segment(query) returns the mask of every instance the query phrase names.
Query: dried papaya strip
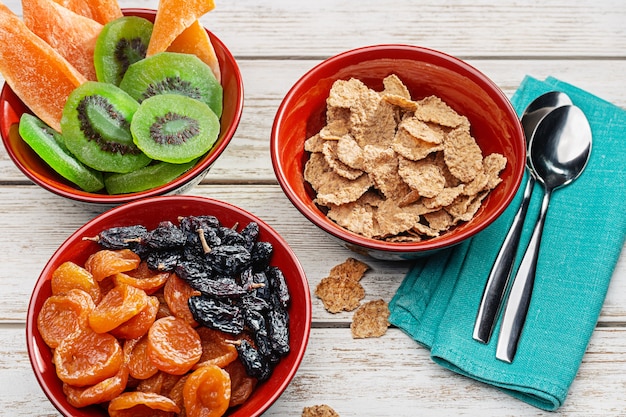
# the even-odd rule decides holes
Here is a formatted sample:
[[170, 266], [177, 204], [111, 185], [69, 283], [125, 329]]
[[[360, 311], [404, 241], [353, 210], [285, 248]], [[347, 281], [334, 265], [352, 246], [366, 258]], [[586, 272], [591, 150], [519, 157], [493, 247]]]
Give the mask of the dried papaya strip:
[[200, 292], [194, 289], [186, 282], [173, 272], [169, 278], [163, 289], [163, 294], [170, 311], [175, 316], [182, 319], [192, 326], [194, 327], [198, 326], [189, 308], [188, 300], [192, 296], [201, 294]]
[[151, 326], [154, 322], [159, 309], [159, 301], [157, 297], [149, 296], [147, 305], [140, 312], [109, 332], [120, 339], [133, 339], [138, 338], [146, 334]]
[[196, 330], [200, 337], [202, 348], [202, 354], [198, 362], [194, 367], [195, 369], [201, 366], [212, 364], [224, 368], [238, 357], [237, 347], [229, 340], [233, 337], [221, 331], [205, 327], [198, 327]]
[[129, 249], [113, 250], [102, 249], [89, 256], [85, 263], [85, 267], [94, 277], [98, 282], [109, 276], [122, 272], [127, 272], [136, 269], [139, 265], [141, 261], [140, 257], [135, 253]]
[[231, 392], [231, 382], [229, 374], [224, 370], [214, 365], [206, 365], [192, 372], [186, 380], [183, 390], [183, 394], [186, 416], [189, 417], [218, 417], [223, 415], [229, 407]]
[[108, 408], [109, 417], [140, 417], [144, 416], [149, 417], [171, 416], [171, 413], [177, 413], [181, 411], [174, 401], [167, 397], [157, 394], [137, 391], [123, 393], [110, 401]]
[[83, 291], [78, 289], [72, 289], [61, 295], [54, 295], [46, 299], [38, 315], [37, 322], [38, 330], [44, 341], [50, 348], [56, 348], [64, 340], [77, 331], [88, 328], [88, 318], [95, 305], [90, 295]]
[[108, 292], [96, 306], [89, 316], [89, 324], [93, 330], [99, 333], [109, 332], [141, 312], [145, 308], [149, 301], [149, 297], [144, 291], [126, 284], [121, 284], [116, 286]]
[[96, 384], [115, 375], [120, 369], [124, 362], [124, 357], [122, 349], [117, 339], [108, 333], [97, 333], [88, 328], [74, 333], [69, 337], [62, 341], [54, 351], [53, 358], [57, 375], [60, 380], [70, 385], [81, 387]]
[[101, 289], [91, 273], [84, 268], [70, 261], [66, 261], [56, 268], [52, 275], [51, 282], [52, 295], [58, 295], [64, 293], [72, 289], [79, 289], [88, 293], [96, 304], [101, 300]]
[[176, 375], [181, 375], [189, 371], [200, 358], [202, 352], [202, 348], [199, 335], [188, 323], [181, 319], [171, 316], [156, 320], [148, 332], [147, 354], [151, 362], [155, 364], [160, 370]]
[[73, 406], [78, 408], [85, 407], [90, 405], [103, 403], [109, 401], [118, 396], [126, 389], [129, 375], [127, 365], [123, 364], [117, 374], [94, 385], [86, 387], [77, 387], [67, 384], [63, 384], [63, 391], [66, 396], [69, 403]]

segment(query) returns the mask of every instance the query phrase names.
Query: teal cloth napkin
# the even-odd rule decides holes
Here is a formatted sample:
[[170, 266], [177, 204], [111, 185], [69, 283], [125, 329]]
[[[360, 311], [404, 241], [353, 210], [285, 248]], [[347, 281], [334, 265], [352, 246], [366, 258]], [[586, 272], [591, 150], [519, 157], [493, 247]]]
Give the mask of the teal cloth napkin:
[[[585, 171], [573, 184], [554, 192], [546, 220], [535, 285], [527, 320], [514, 362], [510, 364], [497, 360], [495, 354], [499, 330], [499, 321], [489, 344], [483, 344], [472, 339], [475, 317], [489, 270], [521, 200], [522, 186], [510, 207], [496, 222], [472, 239], [444, 252], [416, 261], [390, 303], [390, 322], [430, 350], [433, 361], [453, 371], [497, 387], [511, 395], [542, 409], [553, 411], [562, 405], [578, 370], [600, 313], [612, 275], [626, 237], [626, 111], [574, 86], [550, 77], [543, 81], [526, 76], [511, 101], [520, 116], [529, 103], [542, 93], [554, 90], [565, 92], [589, 119], [593, 136], [592, 155]], [[539, 209], [543, 190], [536, 184], [524, 229], [517, 262], [521, 259]]]

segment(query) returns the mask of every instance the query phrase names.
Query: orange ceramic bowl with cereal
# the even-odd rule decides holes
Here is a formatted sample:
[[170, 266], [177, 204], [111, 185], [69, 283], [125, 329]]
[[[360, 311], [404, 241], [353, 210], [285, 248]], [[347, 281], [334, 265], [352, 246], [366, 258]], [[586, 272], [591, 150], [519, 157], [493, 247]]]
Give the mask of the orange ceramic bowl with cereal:
[[141, 224], [152, 230], [162, 221], [168, 220], [177, 225], [179, 216], [198, 215], [213, 215], [225, 226], [239, 225], [239, 230], [252, 221], [257, 222], [260, 230], [258, 240], [272, 243], [274, 252], [269, 265], [278, 266], [284, 274], [291, 299], [288, 309], [289, 318], [290, 352], [282, 358], [267, 381], [258, 383], [251, 395], [244, 403], [229, 410], [225, 415], [232, 417], [249, 417], [261, 415], [284, 391], [294, 376], [303, 358], [308, 341], [311, 323], [311, 300], [307, 278], [296, 256], [285, 240], [264, 221], [244, 210], [227, 203], [202, 197], [178, 195], [153, 197], [117, 206], [96, 217], [74, 232], [53, 254], [36, 282], [30, 301], [27, 315], [26, 338], [28, 355], [36, 378], [45, 394], [62, 415], [68, 417], [102, 417], [107, 415], [106, 408], [95, 404], [84, 408], [76, 408], [69, 404], [64, 392], [62, 383], [58, 378], [52, 360], [51, 350], [45, 343], [38, 329], [37, 318], [44, 302], [52, 294], [51, 283], [51, 274], [62, 262], [71, 261], [83, 266], [89, 255], [101, 248], [96, 242], [82, 238], [95, 236], [103, 230], [111, 227]]
[[[483, 230], [502, 214], [514, 197], [523, 177], [526, 154], [523, 131], [516, 113], [505, 94], [490, 79], [475, 68], [461, 60], [441, 52], [417, 46], [391, 44], [370, 46], [348, 51], [327, 59], [305, 73], [288, 92], [279, 107], [273, 125], [270, 142], [272, 163], [277, 179], [288, 198], [303, 215], [349, 249], [381, 259], [407, 259], [419, 257], [457, 244]], [[383, 91], [383, 79], [392, 74], [396, 74], [408, 89], [413, 100], [418, 100], [434, 95], [438, 97], [458, 114], [467, 117], [471, 126], [471, 132], [484, 156], [497, 152], [507, 158], [506, 167], [500, 173], [501, 182], [482, 202], [478, 211], [470, 221], [460, 223], [435, 238], [412, 242], [399, 243], [370, 238], [347, 230], [328, 218], [325, 211], [315, 203], [315, 192], [302, 174], [310, 153], [304, 150], [304, 141], [317, 133], [326, 124], [327, 99], [334, 81], [357, 78], [368, 87], [378, 92]]]
[[[18, 126], [21, 115], [29, 110], [5, 82], [0, 95], [0, 135], [8, 155], [23, 174], [36, 184], [57, 195], [84, 203], [108, 207], [152, 196], [183, 193], [199, 183], [207, 174], [209, 170], [231, 141], [237, 129], [243, 110], [244, 97], [242, 76], [236, 60], [223, 42], [207, 30], [220, 63], [223, 91], [223, 113], [220, 119], [221, 130], [218, 138], [212, 149], [198, 161], [194, 167], [172, 181], [161, 186], [143, 191], [125, 194], [111, 195], [104, 192], [85, 192], [63, 178], [48, 166], [23, 140], [18, 133]], [[149, 9], [123, 9], [124, 15], [140, 16], [153, 22], [157, 11]]]

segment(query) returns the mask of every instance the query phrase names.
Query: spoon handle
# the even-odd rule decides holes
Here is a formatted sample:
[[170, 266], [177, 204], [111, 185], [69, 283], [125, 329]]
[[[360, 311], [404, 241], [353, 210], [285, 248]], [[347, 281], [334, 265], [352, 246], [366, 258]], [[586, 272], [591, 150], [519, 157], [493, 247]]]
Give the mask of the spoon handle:
[[525, 253], [513, 282], [504, 313], [496, 350], [496, 358], [509, 363], [513, 361], [516, 353], [520, 336], [522, 332], [530, 303], [535, 278], [537, 262], [543, 229], [551, 195], [551, 190], [546, 189], [542, 202], [541, 210]]
[[510, 278], [517, 252], [524, 222], [535, 182], [534, 177], [529, 175], [522, 201], [499, 251], [493, 265], [487, 280], [477, 314], [473, 335], [474, 339], [483, 343], [488, 343], [492, 334], [496, 319], [499, 313], [501, 304]]

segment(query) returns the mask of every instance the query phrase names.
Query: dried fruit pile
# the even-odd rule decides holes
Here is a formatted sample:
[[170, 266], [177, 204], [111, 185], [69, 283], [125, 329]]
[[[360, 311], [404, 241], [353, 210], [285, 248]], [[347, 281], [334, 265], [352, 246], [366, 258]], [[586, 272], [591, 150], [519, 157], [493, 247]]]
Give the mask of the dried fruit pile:
[[268, 379], [275, 365], [289, 352], [289, 294], [285, 278], [280, 269], [269, 264], [274, 250], [270, 243], [259, 240], [259, 225], [252, 221], [239, 231], [223, 226], [215, 216], [180, 217], [178, 226], [167, 220], [150, 231], [141, 225], [110, 228], [85, 240], [97, 241], [102, 248], [90, 255], [83, 267], [69, 261], [58, 266], [51, 278], [52, 296], [45, 301], [38, 316], [38, 329], [44, 341], [53, 351], [55, 368], [69, 402], [77, 408], [98, 404], [106, 406], [110, 416], [178, 414], [189, 416], [219, 416], [245, 401], [259, 382]]
[[138, 192], [168, 183], [193, 167], [200, 157], [212, 148], [219, 135], [223, 95], [219, 62], [208, 35], [197, 19], [215, 7], [212, 0], [189, 2], [178, 0], [161, 0], [154, 23], [138, 16], [123, 16], [116, 0], [88, 2], [81, 8], [78, 1], [64, 6], [52, 0], [24, 0], [24, 22], [0, 2], [0, 72], [17, 95], [33, 113], [21, 116], [19, 132], [23, 139], [56, 172], [85, 191], [94, 192], [104, 189], [111, 194]]

